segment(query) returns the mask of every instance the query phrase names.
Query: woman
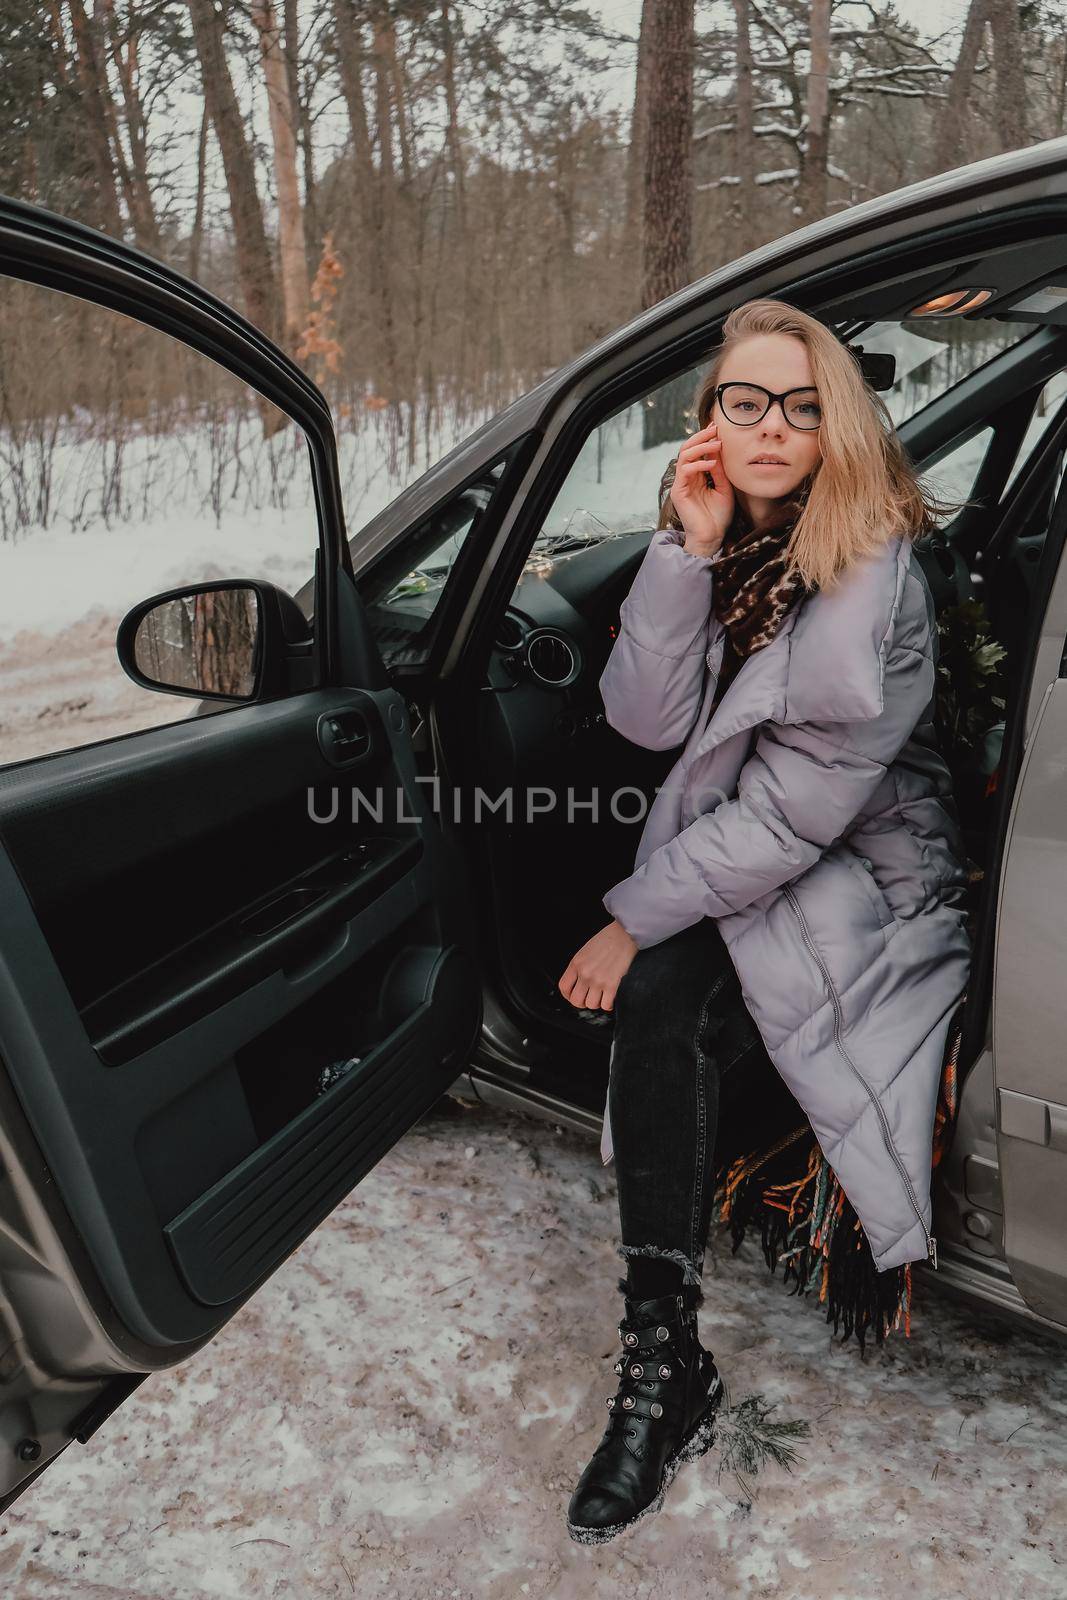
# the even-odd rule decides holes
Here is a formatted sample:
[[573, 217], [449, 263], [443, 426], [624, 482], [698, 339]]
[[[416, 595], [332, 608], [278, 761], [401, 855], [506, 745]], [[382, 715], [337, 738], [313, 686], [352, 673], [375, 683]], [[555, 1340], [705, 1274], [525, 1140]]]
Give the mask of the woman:
[[930, 1230], [931, 1141], [946, 1035], [968, 978], [971, 949], [964, 904], [968, 872], [948, 773], [934, 737], [936, 630], [930, 593], [910, 543], [948, 509], [918, 486], [883, 402], [865, 383], [856, 359], [820, 322], [780, 301], [761, 298], [734, 309], [698, 396], [698, 429], [673, 462], [659, 525], [622, 609], [622, 626], [600, 683], [608, 722], [633, 742], [656, 750], [685, 745], [647, 816], [633, 873], [602, 897], [612, 921], [578, 950], [558, 983], [571, 1004], [615, 1012], [603, 1152], [616, 1157], [625, 1295], [619, 1382], [605, 1433], [571, 1496], [567, 1528], [579, 1542], [602, 1542], [658, 1507], [678, 1465], [709, 1448], [724, 1385], [695, 1327], [710, 1214], [720, 1081], [759, 1084], [760, 1060], [769, 1061], [801, 1108], [858, 1217], [878, 1272], [937, 1256]]

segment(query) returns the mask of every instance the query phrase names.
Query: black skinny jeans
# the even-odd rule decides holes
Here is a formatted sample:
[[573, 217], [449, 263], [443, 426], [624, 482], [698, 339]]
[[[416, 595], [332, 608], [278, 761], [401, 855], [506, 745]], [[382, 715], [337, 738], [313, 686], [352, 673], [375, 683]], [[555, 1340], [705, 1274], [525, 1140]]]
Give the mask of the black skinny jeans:
[[739, 981], [715, 919], [705, 917], [680, 933], [637, 952], [618, 989], [615, 1002], [608, 1105], [616, 1169], [622, 1255], [667, 1257], [682, 1268], [682, 1283], [696, 1285], [696, 1304], [703, 1298], [699, 1290], [711, 1216], [721, 1109], [728, 1112], [732, 1137], [741, 1137], [746, 1149], [757, 1147], [770, 1123], [794, 1126], [803, 1114], [777, 1073], [742, 997]]

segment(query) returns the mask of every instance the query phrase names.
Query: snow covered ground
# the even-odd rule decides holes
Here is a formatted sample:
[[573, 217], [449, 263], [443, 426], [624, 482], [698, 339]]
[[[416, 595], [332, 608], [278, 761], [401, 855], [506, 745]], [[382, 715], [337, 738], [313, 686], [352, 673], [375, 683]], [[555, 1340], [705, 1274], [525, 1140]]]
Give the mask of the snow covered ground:
[[811, 1425], [793, 1472], [768, 1466], [745, 1492], [716, 1449], [678, 1473], [662, 1511], [603, 1548], [573, 1545], [563, 1525], [567, 1498], [605, 1423], [620, 1311], [614, 1179], [590, 1137], [446, 1096], [297, 1252], [213, 1344], [181, 1368], [151, 1377], [84, 1447], [73, 1445], [0, 1525], [0, 1591], [22, 1600], [198, 1600], [202, 1597], [387, 1597], [391, 1600], [591, 1600], [689, 1594], [765, 1600], [941, 1600], [1061, 1600], [1067, 1592], [1067, 1405], [1062, 1386], [1064, 1348], [1042, 1335], [1017, 1334], [932, 1297], [917, 1305], [911, 1340], [894, 1333], [884, 1347], [838, 1346], [816, 1303], [795, 1300], [749, 1241], [735, 1258], [714, 1230], [707, 1258], [701, 1332], [728, 1381], [731, 1405], [761, 1393], [776, 1419], [803, 1418]]

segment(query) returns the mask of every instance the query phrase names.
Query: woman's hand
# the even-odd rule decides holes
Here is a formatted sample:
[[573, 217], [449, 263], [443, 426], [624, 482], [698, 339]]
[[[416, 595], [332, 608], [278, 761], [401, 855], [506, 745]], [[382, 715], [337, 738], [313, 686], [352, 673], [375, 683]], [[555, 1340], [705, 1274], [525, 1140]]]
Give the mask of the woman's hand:
[[735, 500], [734, 489], [726, 475], [721, 460], [721, 446], [715, 422], [709, 422], [707, 426], [692, 436], [688, 444], [679, 451], [670, 497], [686, 532], [685, 549], [693, 554], [712, 555], [719, 549], [734, 514]]
[[638, 946], [624, 927], [615, 919], [589, 939], [574, 956], [559, 981], [559, 992], [576, 1007], [612, 1011], [618, 986], [637, 953]]

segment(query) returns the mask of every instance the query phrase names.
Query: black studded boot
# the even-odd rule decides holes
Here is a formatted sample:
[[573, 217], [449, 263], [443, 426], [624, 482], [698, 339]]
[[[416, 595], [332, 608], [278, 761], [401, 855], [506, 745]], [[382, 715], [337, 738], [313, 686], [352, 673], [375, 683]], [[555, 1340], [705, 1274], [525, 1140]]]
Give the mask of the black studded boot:
[[625, 1298], [625, 1316], [618, 1326], [623, 1352], [613, 1367], [620, 1379], [616, 1394], [606, 1399], [611, 1416], [601, 1440], [580, 1477], [569, 1502], [567, 1527], [571, 1538], [582, 1543], [605, 1543], [640, 1518], [661, 1509], [666, 1490], [682, 1463], [702, 1455], [714, 1440], [716, 1414], [724, 1396], [724, 1386], [711, 1353], [699, 1344], [693, 1296], [686, 1290], [640, 1302]]

